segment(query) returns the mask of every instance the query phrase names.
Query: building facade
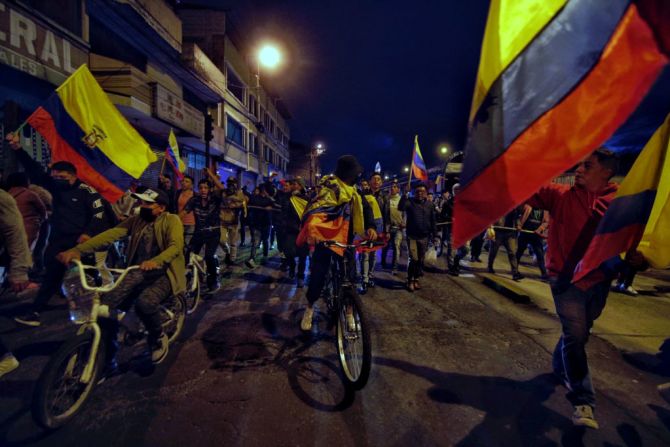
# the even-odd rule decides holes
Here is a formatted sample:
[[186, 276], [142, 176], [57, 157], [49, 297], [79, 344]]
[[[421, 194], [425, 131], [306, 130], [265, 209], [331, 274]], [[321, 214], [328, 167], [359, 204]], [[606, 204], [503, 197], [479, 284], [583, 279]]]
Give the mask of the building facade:
[[[254, 83], [253, 73], [226, 33], [225, 13], [200, 9], [199, 14], [190, 14], [188, 9], [181, 10], [175, 3], [159, 0], [68, 0], [57, 2], [42, 0], [0, 1], [0, 100], [1, 136], [14, 129], [53, 92], [56, 87], [83, 63], [87, 63], [93, 74], [119, 110], [149, 143], [160, 159], [146, 170], [141, 180], [149, 186], [155, 182], [163, 166], [163, 157], [170, 129], [174, 130], [189, 174], [199, 179], [208, 159], [224, 179], [232, 175], [252, 187], [274, 172], [284, 177], [289, 158], [287, 114], [281, 114], [263, 87]], [[48, 164], [48, 149], [37, 133], [27, 128], [24, 133], [23, 145], [36, 158]], [[0, 158], [0, 171], [10, 172], [16, 168], [11, 152], [3, 148]], [[216, 24], [205, 19], [213, 17], [222, 22]]]

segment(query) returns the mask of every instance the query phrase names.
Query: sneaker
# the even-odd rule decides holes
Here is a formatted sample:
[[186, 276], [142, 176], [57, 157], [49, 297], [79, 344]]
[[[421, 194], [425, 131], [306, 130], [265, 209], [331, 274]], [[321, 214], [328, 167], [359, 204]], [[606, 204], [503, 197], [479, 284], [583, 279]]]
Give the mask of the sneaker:
[[212, 294], [217, 292], [219, 291], [221, 286], [219, 282], [217, 280], [217, 282], [212, 284], [208, 286], [208, 293]]
[[302, 331], [311, 331], [313, 322], [314, 309], [313, 305], [308, 304], [305, 309], [301, 322], [300, 326]]
[[420, 290], [422, 288], [419, 282], [417, 281], [415, 281], [413, 282], [414, 290]]
[[255, 263], [253, 259], [250, 259], [246, 261], [245, 264], [249, 269], [253, 269], [256, 268], [257, 265]]
[[39, 312], [30, 312], [23, 315], [18, 316], [14, 318], [16, 322], [24, 325], [33, 327], [37, 327], [41, 325], [40, 316]]
[[410, 280], [408, 280], [406, 285], [407, 289], [409, 292], [413, 292], [414, 290], [414, 281]]
[[297, 288], [303, 288], [304, 286], [304, 279], [299, 278], [297, 281]]
[[0, 358], [0, 378], [6, 374], [18, 368], [19, 364], [18, 360], [10, 353], [6, 353], [3, 357]]
[[365, 295], [367, 292], [367, 283], [364, 281], [363, 281], [359, 289], [359, 294], [361, 295]]
[[104, 383], [107, 379], [113, 377], [119, 373], [119, 366], [116, 358], [113, 358], [111, 362], [107, 362], [98, 380], [97, 385]]
[[488, 267], [488, 273], [493, 274], [495, 274], [496, 273], [493, 267]]
[[452, 275], [453, 276], [459, 276], [460, 270], [452, 266], [448, 270], [448, 274]]
[[622, 287], [622, 288], [621, 292], [631, 296], [637, 296], [639, 293], [631, 286], [627, 286], [629, 287]]
[[367, 283], [367, 287], [369, 288], [373, 288], [375, 287], [375, 283], [373, 279], [369, 279]]
[[517, 272], [515, 273], [513, 273], [512, 278], [514, 281], [518, 281], [523, 279], [524, 277], [521, 273]]
[[573, 424], [577, 426], [581, 426], [593, 429], [598, 429], [599, 425], [595, 419], [593, 409], [590, 405], [575, 405], [574, 410], [572, 417]]
[[166, 357], [168, 353], [169, 347], [169, 343], [168, 338], [166, 334], [162, 333], [156, 341], [150, 343], [151, 355], [151, 360], [153, 364], [158, 364], [162, 362]]

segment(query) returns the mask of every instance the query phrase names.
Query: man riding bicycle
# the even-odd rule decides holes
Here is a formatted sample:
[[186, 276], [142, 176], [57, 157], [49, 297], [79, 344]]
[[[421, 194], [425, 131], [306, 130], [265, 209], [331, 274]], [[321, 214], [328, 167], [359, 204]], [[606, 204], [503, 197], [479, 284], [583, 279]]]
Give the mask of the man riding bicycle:
[[[127, 249], [127, 257], [129, 265], [139, 265], [139, 269], [130, 273], [119, 287], [103, 296], [103, 302], [111, 307], [116, 307], [130, 299], [134, 300], [136, 312], [147, 330], [152, 363], [160, 363], [168, 354], [168, 337], [162, 330], [159, 311], [161, 302], [173, 295], [181, 294], [186, 288], [183, 233], [183, 226], [179, 217], [166, 211], [169, 204], [169, 197], [164, 191], [147, 189], [141, 194], [132, 194], [136, 199], [140, 200], [140, 214], [127, 219], [116, 226], [58, 255], [57, 259], [67, 265], [74, 259], [79, 259], [82, 254], [89, 253], [129, 235], [130, 239]], [[113, 362], [114, 346], [108, 346], [109, 359]], [[110, 340], [115, 340], [116, 324], [112, 329]]]
[[[354, 186], [363, 168], [353, 155], [344, 155], [338, 159], [335, 173], [323, 179], [318, 196], [309, 203], [303, 216], [303, 226], [296, 242], [298, 246], [317, 243], [311, 261], [311, 277], [306, 295], [308, 302], [301, 323], [301, 329], [305, 331], [311, 330], [314, 311], [313, 305], [321, 294], [329, 267], [332, 255], [343, 256], [343, 249], [336, 247], [328, 247], [318, 243], [319, 241], [332, 240], [342, 243], [351, 244], [355, 235], [366, 235], [369, 240], [376, 240], [377, 236], [373, 213], [367, 201], [362, 199]], [[354, 271], [346, 273], [355, 275], [355, 264], [352, 259], [350, 265], [354, 267]]]

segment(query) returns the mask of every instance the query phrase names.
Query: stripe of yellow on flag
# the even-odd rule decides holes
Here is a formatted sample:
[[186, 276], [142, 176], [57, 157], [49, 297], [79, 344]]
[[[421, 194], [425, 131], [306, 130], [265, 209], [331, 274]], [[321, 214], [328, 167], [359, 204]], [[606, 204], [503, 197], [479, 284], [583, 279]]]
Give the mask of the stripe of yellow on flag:
[[471, 122], [494, 82], [509, 65], [566, 4], [568, 0], [492, 0], [490, 7], [481, 51], [480, 62], [470, 116]]
[[172, 150], [176, 158], [178, 165], [178, 170], [183, 173], [186, 169], [186, 165], [181, 158], [179, 149], [178, 142], [174, 133], [172, 129], [171, 129], [169, 134], [168, 143]]
[[151, 150], [148, 144], [143, 138], [128, 122], [118, 110], [97, 82], [85, 64], [78, 68], [56, 91], [66, 111], [79, 126], [86, 136], [95, 132], [96, 146], [117, 166], [135, 178], [139, 178], [148, 165], [158, 159]]
[[[666, 119], [663, 126], [659, 128], [638, 157], [634, 166], [621, 184], [626, 183], [640, 161], [639, 177], [645, 177], [647, 182], [653, 182], [655, 187], [649, 189], [657, 189], [656, 197], [638, 249], [653, 267], [663, 269], [670, 267], [670, 114]], [[654, 149], [648, 152], [647, 149]]]

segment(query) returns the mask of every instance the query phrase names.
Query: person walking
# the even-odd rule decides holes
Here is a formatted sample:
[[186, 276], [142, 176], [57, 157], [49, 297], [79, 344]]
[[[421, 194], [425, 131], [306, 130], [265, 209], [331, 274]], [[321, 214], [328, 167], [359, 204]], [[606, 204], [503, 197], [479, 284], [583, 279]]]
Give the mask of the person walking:
[[572, 422], [576, 425], [595, 429], [599, 427], [594, 414], [596, 399], [585, 348], [594, 322], [604, 309], [613, 275], [599, 268], [577, 283], [572, 283], [575, 268], [583, 257], [602, 217], [616, 194], [617, 185], [609, 181], [617, 171], [617, 160], [611, 152], [601, 149], [596, 151], [580, 163], [576, 169], [574, 186], [559, 184], [551, 184], [542, 188], [527, 201], [530, 206], [549, 211], [551, 222], [548, 232], [547, 267], [550, 278], [550, 284], [555, 306], [561, 325], [562, 332], [554, 351], [552, 366], [557, 379], [566, 386], [568, 392], [566, 397], [573, 406]]
[[435, 210], [433, 203], [427, 200], [427, 188], [423, 183], [419, 183], [414, 188], [414, 193], [412, 198], [408, 198], [407, 195], [403, 195], [397, 208], [406, 213], [406, 231], [409, 253], [409, 260], [407, 274], [407, 288], [410, 292], [421, 288], [419, 282], [419, 278], [423, 276], [423, 265], [430, 237], [435, 241], [437, 232]]
[[181, 184], [182, 188], [176, 192], [176, 215], [177, 213], [182, 221], [184, 229], [184, 242], [187, 247], [194, 234], [196, 221], [195, 220], [194, 212], [181, 212], [184, 211], [186, 205], [191, 199], [195, 195], [193, 190], [194, 182], [194, 178], [188, 175], [184, 175]]
[[210, 179], [221, 192], [220, 218], [221, 224], [221, 229], [220, 244], [225, 254], [225, 261], [226, 265], [231, 266], [235, 263], [237, 256], [240, 215], [247, 213], [246, 209], [247, 199], [243, 192], [238, 188], [238, 181], [236, 177], [232, 176], [227, 178], [225, 187], [209, 168], [207, 172]]
[[[373, 221], [375, 225], [375, 230], [378, 236], [384, 233], [384, 223], [382, 207], [387, 204], [381, 193], [379, 201], [375, 196], [368, 180], [362, 180], [360, 183], [360, 194], [367, 203], [372, 211]], [[358, 256], [360, 266], [361, 282], [359, 292], [362, 296], [367, 293], [367, 289], [374, 287], [374, 269], [376, 262], [377, 250], [372, 251], [362, 251]], [[375, 179], [375, 174], [371, 177]], [[380, 200], [382, 204], [380, 207]]]
[[27, 175], [22, 172], [16, 172], [9, 175], [7, 179], [8, 192], [15, 200], [22, 217], [24, 227], [28, 240], [29, 248], [33, 249], [38, 238], [40, 229], [43, 223], [47, 218], [47, 208], [40, 198], [38, 194], [29, 189], [29, 180]]
[[526, 249], [530, 245], [537, 260], [538, 267], [541, 273], [541, 278], [544, 280], [548, 279], [544, 256], [545, 256], [544, 249], [543, 236], [549, 224], [549, 211], [532, 208], [529, 204], [525, 204], [523, 208], [523, 213], [518, 223], [517, 227], [519, 231], [518, 242], [518, 248], [516, 253], [517, 263], [518, 264]]
[[[284, 247], [289, 279], [297, 278], [297, 287], [300, 288], [304, 287], [304, 282], [306, 266], [306, 262], [309, 252], [309, 248], [305, 245], [298, 247], [296, 242], [300, 230], [301, 220], [308, 202], [308, 198], [305, 192], [305, 180], [299, 176], [286, 182], [286, 192], [291, 193], [287, 199], [281, 203], [281, 211], [283, 226], [281, 233], [283, 238], [282, 246]], [[294, 260], [298, 256], [298, 263]], [[297, 277], [296, 274], [296, 265], [297, 267]]]
[[497, 224], [494, 228], [495, 234], [494, 240], [490, 241], [489, 247], [488, 268], [489, 273], [495, 274], [494, 262], [501, 244], [505, 247], [510, 265], [513, 280], [517, 281], [523, 279], [523, 275], [518, 271], [517, 250], [517, 227], [518, 213], [515, 209], [498, 220]]
[[401, 246], [403, 239], [403, 231], [405, 226], [403, 214], [398, 208], [401, 198], [400, 187], [396, 179], [391, 185], [390, 192], [388, 199], [389, 217], [389, 242], [382, 250], [382, 263], [384, 266], [388, 256], [388, 251], [392, 249], [391, 273], [393, 276], [397, 275], [398, 263], [400, 256]]
[[259, 194], [255, 195], [251, 197], [248, 205], [250, 215], [251, 241], [251, 251], [250, 256], [245, 265], [250, 268], [255, 268], [257, 251], [261, 244], [263, 245], [263, 256], [266, 260], [269, 254], [270, 238], [270, 229], [272, 222], [271, 214], [275, 208], [275, 202], [270, 196], [269, 188], [267, 184], [263, 184], [259, 189]]

